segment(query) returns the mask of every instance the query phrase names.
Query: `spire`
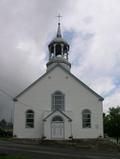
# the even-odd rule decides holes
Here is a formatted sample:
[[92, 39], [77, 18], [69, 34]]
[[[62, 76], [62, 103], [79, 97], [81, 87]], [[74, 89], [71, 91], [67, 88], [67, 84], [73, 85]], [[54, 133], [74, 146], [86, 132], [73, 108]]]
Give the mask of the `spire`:
[[60, 21], [58, 24], [57, 37], [62, 37], [61, 32]]
[[60, 20], [61, 16], [62, 17], [59, 13], [57, 17], [58, 19], [58, 28], [57, 33], [57, 37], [62, 37], [61, 33]]

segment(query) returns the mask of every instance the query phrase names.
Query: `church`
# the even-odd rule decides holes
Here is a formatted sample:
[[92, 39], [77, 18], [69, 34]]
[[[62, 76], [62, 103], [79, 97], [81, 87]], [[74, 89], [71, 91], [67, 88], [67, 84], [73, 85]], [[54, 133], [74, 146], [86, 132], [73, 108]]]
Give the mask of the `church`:
[[15, 105], [14, 114], [14, 129], [13, 131], [14, 137], [24, 139], [37, 139], [58, 140], [81, 139], [86, 139], [102, 137], [103, 135], [103, 107], [102, 103], [104, 99], [99, 95], [80, 80], [71, 73], [71, 64], [69, 61], [69, 51], [70, 47], [67, 41], [63, 37], [61, 33], [61, 27], [59, 21], [56, 36], [48, 45], [49, 55], [49, 59], [46, 65], [46, 72], [42, 76], [29, 86], [22, 92], [14, 98]]

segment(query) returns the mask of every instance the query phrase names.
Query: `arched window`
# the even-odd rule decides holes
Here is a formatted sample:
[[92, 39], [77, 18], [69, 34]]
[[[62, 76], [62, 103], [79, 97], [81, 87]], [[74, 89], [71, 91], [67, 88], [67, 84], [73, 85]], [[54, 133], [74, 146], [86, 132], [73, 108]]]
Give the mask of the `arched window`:
[[82, 124], [83, 128], [91, 128], [91, 114], [90, 110], [86, 109], [87, 110], [83, 110], [82, 113]]
[[27, 110], [26, 113], [26, 128], [34, 128], [34, 111], [32, 110]]
[[52, 110], [59, 110], [64, 111], [64, 94], [59, 91], [55, 92], [52, 96]]
[[56, 116], [51, 120], [54, 122], [63, 122], [63, 121], [62, 117], [58, 116]]

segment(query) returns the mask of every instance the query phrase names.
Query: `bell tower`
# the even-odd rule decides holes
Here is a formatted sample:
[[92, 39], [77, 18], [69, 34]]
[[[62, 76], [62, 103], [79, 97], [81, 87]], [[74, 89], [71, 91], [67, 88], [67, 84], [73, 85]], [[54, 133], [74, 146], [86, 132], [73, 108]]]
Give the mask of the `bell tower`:
[[[68, 60], [69, 45], [63, 38], [61, 33], [61, 29], [60, 20], [58, 23], [57, 33], [55, 38], [50, 42], [48, 46], [49, 52], [49, 60], [47, 64], [46, 63], [47, 67], [47, 70], [51, 69], [54, 66], [58, 63], [62, 65], [63, 67], [69, 71], [70, 71], [71, 65]], [[62, 17], [59, 14], [58, 18]]]

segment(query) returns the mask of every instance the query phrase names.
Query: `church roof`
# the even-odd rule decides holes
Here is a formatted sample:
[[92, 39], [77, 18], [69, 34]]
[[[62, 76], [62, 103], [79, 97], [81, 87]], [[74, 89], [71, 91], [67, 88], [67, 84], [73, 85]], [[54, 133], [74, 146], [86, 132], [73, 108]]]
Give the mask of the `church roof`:
[[53, 70], [57, 67], [59, 67], [72, 77], [74, 79], [78, 82], [85, 88], [98, 98], [99, 98], [100, 101], [103, 101], [105, 99], [99, 95], [89, 87], [80, 80], [70, 72], [63, 67], [62, 65], [58, 64], [57, 64], [53, 67], [39, 78], [35, 81], [29, 86], [26, 88], [19, 94], [14, 98], [14, 101], [17, 101], [17, 97], [18, 98], [23, 94], [26, 92], [33, 86], [42, 79], [46, 76], [51, 72], [53, 71], [51, 70]]
[[69, 45], [66, 40], [62, 37], [61, 30], [60, 23], [58, 23], [58, 27], [56, 37], [50, 42], [49, 46], [54, 43], [63, 43], [67, 45]]
[[68, 43], [61, 37], [56, 37], [50, 42], [49, 46], [50, 45], [53, 43], [64, 43], [68, 45]]

